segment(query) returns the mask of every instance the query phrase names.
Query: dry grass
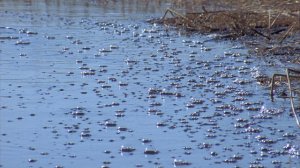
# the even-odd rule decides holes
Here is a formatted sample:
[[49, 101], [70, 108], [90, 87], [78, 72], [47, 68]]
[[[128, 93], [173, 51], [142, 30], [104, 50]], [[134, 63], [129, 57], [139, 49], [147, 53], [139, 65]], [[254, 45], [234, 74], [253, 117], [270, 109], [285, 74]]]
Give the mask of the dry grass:
[[[180, 28], [182, 28], [188, 31], [197, 31], [203, 33], [217, 32], [221, 35], [218, 37], [234, 39], [247, 37], [249, 41], [247, 43], [254, 46], [254, 47], [259, 54], [269, 54], [282, 55], [286, 54], [300, 56], [299, 38], [300, 26], [300, 2], [295, 0], [285, 0], [281, 1], [275, 0], [258, 0], [254, 1], [242, 0], [225, 0], [221, 1], [213, 0], [172, 0], [172, 9], [168, 9], [165, 16], [161, 19], [155, 21], [155, 22]], [[259, 44], [255, 43], [255, 44], [250, 42], [260, 40]]]

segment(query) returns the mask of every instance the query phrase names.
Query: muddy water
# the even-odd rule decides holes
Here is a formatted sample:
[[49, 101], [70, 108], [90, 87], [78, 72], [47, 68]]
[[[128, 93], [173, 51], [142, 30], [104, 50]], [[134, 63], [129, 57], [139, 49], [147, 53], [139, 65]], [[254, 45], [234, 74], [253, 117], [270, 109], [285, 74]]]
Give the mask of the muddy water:
[[98, 1], [42, 1], [38, 2], [24, 1], [5, 1], [0, 1], [0, 70], [1, 135], [0, 144], [0, 167], [159, 167], [300, 167], [300, 134], [293, 117], [289, 116], [290, 108], [289, 100], [277, 98], [275, 103], [270, 101], [268, 88], [256, 84], [255, 76], [261, 75], [261, 70], [269, 65], [248, 54], [243, 45], [225, 41], [217, 42], [210, 36], [194, 35], [190, 36], [155, 25], [146, 24], [144, 20], [162, 15], [164, 8], [171, 4], [155, 1], [133, 1], [134, 6], [127, 1], [114, 2]]

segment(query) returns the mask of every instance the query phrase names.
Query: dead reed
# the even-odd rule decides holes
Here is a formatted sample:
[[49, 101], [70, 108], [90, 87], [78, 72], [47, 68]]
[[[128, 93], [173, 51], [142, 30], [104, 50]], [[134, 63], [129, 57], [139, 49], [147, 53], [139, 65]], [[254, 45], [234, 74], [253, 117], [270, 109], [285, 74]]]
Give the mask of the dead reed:
[[174, 0], [173, 5], [174, 9], [167, 9], [164, 16], [160, 19], [151, 20], [154, 22], [183, 29], [191, 32], [195, 31], [203, 33], [217, 33], [219, 34], [218, 38], [223, 38], [236, 39], [241, 38], [245, 39], [245, 36], [249, 41], [245, 43], [252, 45], [252, 40], [256, 41], [260, 40], [260, 44], [253, 47], [258, 54], [267, 55], [277, 55], [286, 54], [300, 56], [300, 49], [299, 45], [300, 33], [300, 3], [297, 1], [285, 0], [280, 2], [273, 0], [252, 1], [240, 0], [231, 1], [229, 0], [220, 1], [214, 0], [210, 1], [206, 0], [192, 0], [188, 1]]

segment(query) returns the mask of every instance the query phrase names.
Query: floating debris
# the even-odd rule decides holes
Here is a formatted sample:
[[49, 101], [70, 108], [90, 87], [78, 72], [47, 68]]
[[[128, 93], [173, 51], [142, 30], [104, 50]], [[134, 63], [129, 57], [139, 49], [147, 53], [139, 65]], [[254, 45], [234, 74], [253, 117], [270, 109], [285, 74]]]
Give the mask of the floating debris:
[[175, 159], [174, 160], [173, 162], [175, 167], [180, 166], [186, 166], [191, 165], [191, 163], [187, 161], [183, 160], [179, 160]]
[[113, 51], [111, 49], [107, 49], [103, 48], [104, 49], [99, 49], [99, 52], [102, 53], [108, 53]]
[[29, 45], [30, 43], [30, 41], [26, 40], [18, 40], [18, 42], [17, 40], [15, 44], [18, 45]]
[[107, 121], [103, 124], [107, 127], [116, 127], [117, 125], [116, 121]]
[[159, 151], [155, 149], [151, 149], [147, 148], [144, 150], [144, 154], [149, 155], [155, 155], [159, 153]]
[[37, 162], [37, 160], [35, 159], [30, 158], [29, 160], [28, 158], [28, 162], [31, 163]]
[[123, 152], [130, 153], [135, 151], [135, 148], [128, 146], [121, 146], [121, 147], [120, 151]]

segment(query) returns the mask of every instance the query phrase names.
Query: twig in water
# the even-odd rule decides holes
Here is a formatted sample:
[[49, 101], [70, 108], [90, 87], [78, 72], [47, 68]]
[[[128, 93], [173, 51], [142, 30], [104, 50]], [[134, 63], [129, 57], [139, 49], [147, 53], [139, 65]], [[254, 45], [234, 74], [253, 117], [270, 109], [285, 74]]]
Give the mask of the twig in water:
[[268, 40], [272, 40], [271, 39], [269, 36], [265, 35], [262, 33], [253, 28], [251, 28], [251, 30], [258, 34], [259, 35], [260, 35], [268, 39]]
[[289, 69], [286, 70], [286, 71], [288, 83], [290, 94], [290, 98], [292, 110], [294, 116], [296, 120], [297, 125], [300, 127], [300, 123], [297, 115], [295, 110], [294, 103], [294, 98], [292, 96], [292, 89], [290, 81], [290, 71], [293, 72], [300, 73], [300, 71]]
[[274, 89], [275, 77], [279, 76], [284, 77], [287, 79], [289, 90], [290, 95], [289, 96], [291, 104], [292, 110], [292, 112], [296, 120], [297, 125], [300, 127], [300, 122], [296, 113], [294, 105], [294, 98], [292, 94], [293, 88], [292, 90], [291, 81], [290, 79], [293, 78], [299, 78], [300, 80], [300, 76], [298, 76], [290, 75], [290, 72], [296, 73], [300, 74], [300, 70], [296, 70], [287, 68], [286, 70], [286, 74], [273, 74], [271, 84], [271, 92], [270, 94], [272, 102], [274, 101], [274, 92], [273, 94]]
[[289, 33], [293, 30], [294, 26], [294, 24], [290, 26], [290, 27], [285, 34], [284, 34], [279, 42], [281, 44], [287, 37]]

